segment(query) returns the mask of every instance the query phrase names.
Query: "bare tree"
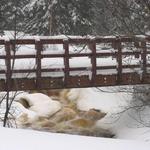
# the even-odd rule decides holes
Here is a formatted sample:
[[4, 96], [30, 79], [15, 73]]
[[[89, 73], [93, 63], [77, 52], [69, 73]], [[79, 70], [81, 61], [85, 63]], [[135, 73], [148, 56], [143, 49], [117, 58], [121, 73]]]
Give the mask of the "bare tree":
[[[13, 75], [13, 71], [15, 63], [15, 59], [10, 59], [12, 60], [5, 60], [6, 64], [6, 94], [1, 98], [0, 103], [0, 104], [5, 103], [5, 110], [4, 117], [2, 119], [4, 128], [6, 126], [10, 127], [11, 126], [11, 122], [12, 118], [14, 120], [13, 114], [11, 112], [12, 105], [16, 96], [18, 93], [18, 91], [14, 91], [12, 95], [12, 93], [10, 87], [10, 82]], [[8, 52], [11, 55], [15, 56], [17, 51], [19, 47], [18, 45], [17, 47], [16, 41], [19, 36], [17, 35], [19, 34], [21, 25], [20, 24], [20, 15], [24, 12], [20, 12], [20, 7], [18, 3], [18, 0], [13, 0], [12, 2], [12, 6], [10, 7], [14, 7], [11, 9], [13, 10], [10, 17], [11, 18], [10, 23], [11, 21], [12, 27], [9, 29], [14, 30], [11, 33], [14, 40], [14, 44], [13, 42], [12, 45], [5, 45], [6, 54], [6, 56]], [[4, 30], [5, 30], [5, 28], [1, 28]], [[8, 17], [7, 19], [9, 20]], [[13, 58], [15, 58], [14, 56]]]

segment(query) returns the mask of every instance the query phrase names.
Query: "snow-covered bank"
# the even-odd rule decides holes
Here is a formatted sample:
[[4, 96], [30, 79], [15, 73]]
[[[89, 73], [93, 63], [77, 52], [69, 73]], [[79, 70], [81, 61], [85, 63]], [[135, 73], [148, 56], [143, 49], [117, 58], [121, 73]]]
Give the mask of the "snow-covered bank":
[[[77, 104], [79, 109], [83, 110], [87, 110], [93, 108], [95, 108], [107, 113], [107, 115], [103, 118], [97, 122], [97, 126], [102, 127], [102, 128], [111, 130], [115, 135], [116, 139], [128, 139], [140, 141], [144, 141], [149, 142], [150, 140], [150, 128], [144, 126], [145, 122], [148, 121], [149, 119], [149, 113], [150, 109], [149, 108], [145, 109], [142, 113], [144, 122], [140, 123], [138, 119], [139, 115], [138, 113], [133, 110], [124, 111], [125, 109], [130, 107], [130, 103], [132, 100], [132, 88], [129, 89], [130, 92], [117, 92], [113, 87], [108, 87], [110, 88], [101, 88], [101, 91], [94, 88], [84, 89], [72, 89], [69, 95], [71, 99], [76, 99], [79, 92], [78, 100]], [[120, 87], [121, 90], [121, 88], [125, 89], [130, 87]], [[119, 87], [118, 86], [118, 91], [119, 91]], [[106, 91], [107, 92], [102, 92], [102, 91]], [[125, 111], [122, 113], [120, 112]]]
[[[102, 92], [99, 90], [95, 88], [90, 88], [82, 89], [72, 89], [70, 93], [70, 98], [72, 99], [79, 94], [78, 100], [77, 103], [79, 109], [83, 110], [87, 110], [91, 108], [99, 109], [105, 112], [110, 113], [118, 112], [120, 110], [124, 107], [128, 105], [128, 103], [131, 99], [132, 98], [132, 94], [131, 93], [119, 92], [114, 91], [113, 93], [113, 87], [109, 88], [105, 87], [107, 88], [99, 88], [105, 91], [106, 89], [106, 92]], [[112, 92], [109, 92], [110, 91]]]
[[150, 144], [143, 142], [129, 141], [125, 140], [111, 139], [100, 138], [92, 137], [79, 136], [62, 134], [49, 133], [34, 131], [15, 129], [0, 128], [0, 140], [2, 141], [0, 145], [0, 150], [47, 150], [51, 149], [58, 150], [71, 150], [69, 149], [76, 150], [114, 150], [149, 150]]
[[[94, 108], [108, 114], [104, 118], [100, 119], [97, 123], [97, 127], [108, 130], [115, 134], [115, 138], [120, 139], [127, 139], [150, 142], [150, 129], [143, 126], [136, 120], [134, 118], [137, 114], [132, 111], [128, 111], [120, 115], [119, 112], [121, 112], [130, 102], [132, 98], [132, 94], [130, 93], [121, 92], [117, 92], [117, 90], [110, 88], [101, 88], [102, 91], [98, 91], [97, 89], [93, 88], [90, 88], [86, 89], [72, 89], [67, 93], [65, 93], [67, 97], [65, 98], [69, 99], [77, 104], [78, 109], [85, 111], [87, 111]], [[48, 113], [49, 114], [54, 108], [51, 108], [52, 105], [49, 103], [51, 105], [44, 104], [43, 97], [40, 97], [41, 94], [35, 94], [37, 96], [33, 97], [32, 97], [34, 94], [29, 96], [25, 95], [28, 93], [23, 93], [17, 97], [16, 98], [20, 97], [29, 99], [29, 101], [33, 101], [31, 103], [36, 103], [36, 105], [34, 104], [34, 107], [38, 108], [39, 112], [24, 108], [20, 103], [14, 102], [13, 104], [12, 111], [13, 115], [17, 118], [23, 113], [28, 114], [29, 119], [28, 121], [35, 124], [34, 127], [40, 126], [41, 130], [42, 130], [41, 122], [39, 122], [39, 118], [38, 120], [39, 115], [43, 114], [43, 111]], [[43, 121], [49, 124], [51, 120], [44, 119]], [[143, 113], [149, 112], [149, 108]], [[1, 114], [3, 109], [1, 105]], [[101, 92], [103, 91], [109, 91], [107, 92]], [[149, 115], [145, 115], [146, 118]], [[73, 109], [69, 109], [69, 111], [71, 110]], [[148, 117], [147, 120], [149, 119]]]

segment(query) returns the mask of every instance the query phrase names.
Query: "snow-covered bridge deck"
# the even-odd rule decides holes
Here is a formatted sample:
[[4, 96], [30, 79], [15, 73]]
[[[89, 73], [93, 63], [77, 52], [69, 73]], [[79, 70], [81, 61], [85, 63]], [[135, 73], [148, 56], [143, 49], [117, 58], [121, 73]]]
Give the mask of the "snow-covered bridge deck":
[[19, 90], [42, 89], [76, 88], [83, 87], [111, 86], [122, 85], [145, 84], [150, 84], [150, 36], [118, 37], [114, 37], [110, 36], [104, 37], [93, 37], [89, 36], [85, 37], [75, 36], [55, 36], [53, 37], [25, 37], [21, 39], [16, 39], [0, 38], [0, 90]]

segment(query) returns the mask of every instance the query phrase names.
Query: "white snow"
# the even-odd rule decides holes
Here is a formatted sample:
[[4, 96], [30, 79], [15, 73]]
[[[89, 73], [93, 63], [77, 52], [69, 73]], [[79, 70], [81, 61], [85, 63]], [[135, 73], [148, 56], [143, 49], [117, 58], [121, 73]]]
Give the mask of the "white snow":
[[[12, 149], [18, 150], [23, 145], [25, 145], [22, 150], [27, 149], [47, 149], [51, 148], [58, 149], [70, 149], [70, 147], [74, 149], [93, 150], [99, 149], [106, 150], [104, 149], [111, 150], [113, 149], [118, 150], [130, 149], [143, 150], [148, 150], [150, 145], [150, 129], [145, 127], [138, 128], [137, 121], [130, 117], [129, 113], [124, 113], [120, 118], [117, 113], [121, 111], [123, 107], [126, 107], [131, 100], [132, 94], [127, 93], [123, 92], [116, 92], [117, 90], [106, 88], [100, 88], [108, 93], [99, 91], [93, 88], [89, 88], [87, 89], [72, 89], [68, 96], [69, 100], [77, 100], [77, 105], [79, 109], [83, 110], [87, 110], [93, 108], [99, 109], [102, 111], [107, 112], [107, 116], [103, 119], [98, 122], [97, 125], [107, 129], [111, 129], [113, 133], [115, 133], [117, 139], [108, 139], [91, 137], [77, 136], [62, 134], [36, 132], [25, 130], [17, 130], [0, 128], [0, 133], [1, 131], [0, 137], [4, 142], [7, 140], [12, 142]], [[47, 101], [51, 100], [46, 96], [42, 94], [36, 93], [38, 94], [25, 94], [16, 98], [22, 97], [28, 99], [29, 104], [37, 107], [36, 110], [28, 110], [23, 107], [19, 104], [16, 105], [22, 112], [27, 113], [31, 122], [36, 121], [39, 115], [43, 114], [43, 109], [49, 113], [50, 109], [54, 110], [54, 106], [50, 108], [47, 104]], [[2, 143], [0, 145], [0, 149], [5, 150]], [[10, 148], [8, 144], [6, 150]], [[125, 140], [117, 140], [119, 139], [127, 139]], [[37, 110], [40, 114], [36, 112]], [[41, 98], [43, 101], [42, 103]], [[5, 135], [2, 134], [5, 133]], [[26, 142], [26, 144], [23, 143]], [[34, 146], [37, 145], [37, 147]]]
[[[29, 109], [26, 109], [22, 104], [15, 102], [14, 104], [14, 108], [11, 108], [15, 110], [15, 113], [13, 114], [16, 118], [16, 122], [18, 126], [22, 124], [23, 122], [24, 124], [28, 122], [28, 123], [32, 123], [38, 120], [39, 116], [36, 112]], [[27, 121], [23, 120], [22, 114], [23, 115], [28, 115], [26, 116], [28, 120]], [[16, 111], [17, 109], [17, 113]]]
[[61, 68], [60, 69], [64, 68], [64, 63], [63, 58], [43, 58], [41, 62], [42, 63], [42, 67], [43, 69], [46, 68], [59, 68], [57, 69]]
[[[150, 142], [150, 129], [137, 121], [136, 119], [136, 115], [139, 115], [133, 111], [127, 111], [123, 113], [120, 113], [127, 108], [128, 108], [130, 101], [131, 103], [132, 97], [132, 87], [130, 88], [126, 86], [127, 87], [123, 87], [113, 88], [114, 87], [106, 88], [102, 87], [100, 92], [99, 90], [94, 88], [82, 89], [72, 89], [70, 93], [68, 94], [68, 98], [71, 100], [77, 100], [77, 105], [79, 109], [87, 111], [88, 110], [93, 108], [98, 109], [102, 111], [107, 113], [107, 115], [102, 119], [97, 122], [97, 126], [100, 127], [111, 130], [116, 136], [117, 139], [127, 139], [139, 141], [143, 141]], [[150, 111], [149, 107], [145, 112], [143, 112], [144, 117], [143, 120], [150, 120], [146, 117], [149, 117], [149, 109]], [[125, 89], [125, 88], [129, 88], [129, 93], [123, 91], [122, 88]], [[123, 92], [116, 92], [120, 90]], [[103, 91], [107, 91], [105, 92], [101, 92]]]
[[[105, 92], [97, 91], [99, 90], [93, 88], [93, 90], [90, 88], [86, 88], [88, 89], [73, 89], [70, 94], [70, 97], [74, 95], [74, 96], [79, 94], [78, 98], [78, 104], [77, 104], [79, 109], [84, 110], [88, 110], [92, 108], [100, 109], [101, 110], [105, 112], [110, 113], [118, 111], [124, 106], [125, 107], [128, 103], [128, 101], [130, 101], [132, 97], [132, 95], [128, 93], [120, 92], [109, 93]], [[70, 99], [72, 99], [71, 97]]]
[[16, 45], [16, 50], [17, 48], [15, 55], [27, 55], [25, 54], [31, 55], [35, 55], [36, 53], [35, 45], [22, 45], [24, 46], [19, 45], [17, 47]]
[[37, 115], [41, 116], [48, 117], [52, 115], [61, 109], [61, 105], [60, 102], [52, 100], [51, 98], [46, 95], [45, 95], [41, 93], [34, 93], [32, 94], [26, 94], [21, 96], [20, 98], [26, 99], [30, 106], [29, 110], [30, 110], [37, 113]]
[[90, 137], [71, 135], [61, 134], [49, 133], [34, 131], [22, 130], [18, 129], [14, 129], [0, 128], [0, 141], [2, 141], [0, 145], [0, 149], [3, 150], [47, 150], [51, 149], [58, 150], [71, 150], [69, 149], [76, 150], [149, 150], [150, 144], [143, 142], [139, 142], [126, 140], [110, 139], [100, 138], [94, 137]]

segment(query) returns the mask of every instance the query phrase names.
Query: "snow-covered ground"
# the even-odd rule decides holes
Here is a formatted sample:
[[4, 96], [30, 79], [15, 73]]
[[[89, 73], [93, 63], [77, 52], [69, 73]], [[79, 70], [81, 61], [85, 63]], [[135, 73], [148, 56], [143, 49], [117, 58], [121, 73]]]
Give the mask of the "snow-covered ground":
[[[119, 139], [127, 139], [150, 142], [150, 128], [146, 127], [144, 127], [144, 121], [143, 124], [142, 124], [138, 122], [138, 113], [131, 110], [120, 113], [127, 108], [132, 100], [132, 93], [130, 93], [132, 89], [132, 87], [119, 87], [115, 88], [111, 87], [107, 88], [101, 88], [102, 91], [99, 90], [95, 88], [92, 88], [80, 90], [80, 95], [77, 105], [78, 103], [78, 108], [82, 110], [87, 110], [91, 108], [94, 108], [99, 109], [105, 112], [107, 112], [107, 115], [102, 119], [98, 121], [97, 126], [107, 129], [109, 129], [116, 135], [115, 137]], [[149, 108], [141, 113], [146, 116], [144, 120], [148, 120], [149, 116], [148, 115], [150, 110]], [[73, 96], [77, 95], [77, 89], [73, 89], [75, 90], [72, 90], [71, 98], [73, 98]], [[123, 92], [118, 92], [120, 88], [126, 89], [124, 88], [129, 88], [128, 93], [123, 90], [120, 90]]]
[[[13, 129], [9, 129], [0, 127], [0, 138], [1, 142], [0, 147], [1, 150], [20, 150], [18, 149], [25, 150], [39, 150], [43, 149], [46, 150], [52, 148], [56, 150], [70, 149], [77, 150], [75, 149], [88, 150], [96, 150], [100, 149], [105, 150], [113, 150], [111, 149], [120, 150], [149, 150], [150, 144], [150, 129], [145, 127], [141, 128], [137, 128], [137, 125], [133, 126], [133, 122], [135, 122], [127, 113], [123, 114], [121, 119], [116, 122], [113, 122], [114, 118], [111, 116], [113, 115], [122, 109], [123, 105], [125, 107], [131, 99], [132, 95], [123, 92], [113, 93], [108, 93], [97, 91], [97, 89], [93, 89], [89, 88], [90, 89], [73, 89], [69, 95], [72, 100], [76, 99], [78, 96], [78, 107], [83, 110], [87, 110], [91, 108], [95, 108], [108, 112], [108, 116], [98, 123], [101, 126], [113, 129], [117, 139], [110, 139], [95, 137], [91, 137], [75, 135], [60, 134], [56, 133], [41, 132], [29, 130]], [[113, 91], [110, 89], [106, 88], [102, 88], [102, 90]], [[124, 138], [126, 140], [120, 140]], [[46, 110], [46, 105], [45, 108]]]
[[76, 150], [149, 150], [150, 144], [145, 142], [140, 142], [128, 140], [108, 139], [102, 138], [82, 136], [72, 135], [49, 133], [34, 131], [23, 130], [17, 129], [12, 129], [0, 128], [0, 139], [1, 143], [0, 146], [0, 150], [47, 150], [51, 149], [58, 150], [71, 150], [69, 149]]
[[[126, 108], [131, 101], [132, 99], [132, 93], [118, 92], [111, 87], [109, 88], [102, 88], [100, 89], [107, 92], [105, 92], [99, 91], [99, 90], [95, 88], [81, 89], [73, 89], [69, 92], [68, 97], [68, 98], [72, 100], [76, 100], [77, 102], [78, 109], [87, 111], [88, 110], [93, 108], [98, 109], [102, 111], [107, 113], [107, 115], [102, 119], [97, 122], [97, 126], [102, 128], [111, 130], [111, 132], [115, 134], [115, 138], [120, 139], [136, 140], [141, 141], [150, 142], [150, 128], [146, 127], [145, 127], [136, 120], [136, 116], [137, 114], [132, 111], [128, 111], [123, 113], [119, 113]], [[39, 94], [35, 94], [34, 98], [34, 94], [30, 96], [25, 94], [27, 94], [28, 93], [23, 93], [17, 97], [28, 98], [31, 103], [31, 106], [34, 102], [35, 103], [33, 108], [32, 110], [32, 106], [30, 110], [23, 108], [20, 103], [14, 102], [12, 109], [16, 112], [15, 113], [16, 117], [19, 117], [22, 112], [24, 112], [28, 114], [31, 121], [35, 121], [37, 120], [37, 116], [47, 116], [48, 114], [52, 114], [56, 112], [60, 108], [59, 104], [55, 104], [55, 101], [54, 104], [58, 106], [52, 108], [53, 102], [46, 102], [48, 101], [47, 97], [43, 97], [43, 96]], [[149, 110], [150, 109], [146, 110], [148, 112]], [[146, 113], [145, 111], [144, 114]]]

